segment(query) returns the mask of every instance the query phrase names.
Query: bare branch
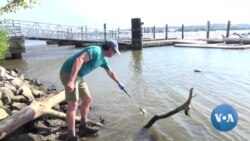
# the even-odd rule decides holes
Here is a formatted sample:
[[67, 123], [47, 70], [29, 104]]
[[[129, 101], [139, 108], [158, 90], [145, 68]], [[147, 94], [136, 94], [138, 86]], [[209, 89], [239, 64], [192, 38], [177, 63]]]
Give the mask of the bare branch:
[[152, 118], [151, 119], [151, 120], [143, 127], [147, 129], [151, 127], [156, 121], [160, 119], [167, 118], [183, 110], [184, 110], [185, 115], [189, 116], [189, 115], [188, 111], [190, 110], [190, 106], [191, 100], [193, 96], [193, 88], [191, 88], [190, 91], [189, 96], [186, 102], [180, 106], [173, 110], [165, 114], [161, 115], [156, 115]]

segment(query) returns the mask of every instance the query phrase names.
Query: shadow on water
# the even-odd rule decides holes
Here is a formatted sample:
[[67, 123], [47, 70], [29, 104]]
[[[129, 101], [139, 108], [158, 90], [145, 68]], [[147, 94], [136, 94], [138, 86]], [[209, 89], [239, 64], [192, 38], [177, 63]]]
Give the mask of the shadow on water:
[[135, 137], [135, 140], [138, 141], [166, 141], [167, 139], [157, 132], [157, 130], [153, 127], [152, 127], [148, 129], [142, 128]]

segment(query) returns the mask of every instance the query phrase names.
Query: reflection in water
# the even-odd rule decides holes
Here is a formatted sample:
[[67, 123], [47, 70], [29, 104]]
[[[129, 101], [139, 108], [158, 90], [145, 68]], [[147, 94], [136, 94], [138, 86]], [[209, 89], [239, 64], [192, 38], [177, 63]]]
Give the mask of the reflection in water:
[[137, 51], [132, 51], [131, 54], [132, 54], [132, 58], [130, 62], [130, 66], [131, 74], [133, 71], [132, 79], [131, 77], [132, 82], [131, 83], [134, 88], [133, 87], [134, 91], [133, 93], [135, 94], [139, 94], [143, 92], [143, 90], [141, 86], [142, 86], [143, 80], [142, 74], [143, 72], [142, 64], [143, 64], [142, 54], [142, 50], [135, 50]]
[[136, 77], [141, 76], [142, 72], [142, 60], [143, 62], [142, 57], [142, 51], [140, 50], [136, 50], [138, 51], [133, 51], [132, 54], [131, 66], [133, 69], [135, 73], [135, 75]]

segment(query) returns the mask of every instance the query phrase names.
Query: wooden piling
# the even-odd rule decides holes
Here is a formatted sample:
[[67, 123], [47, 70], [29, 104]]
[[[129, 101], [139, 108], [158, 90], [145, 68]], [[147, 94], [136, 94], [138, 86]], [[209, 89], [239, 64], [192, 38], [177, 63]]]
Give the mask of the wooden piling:
[[142, 48], [142, 35], [141, 26], [142, 22], [141, 24], [141, 19], [139, 18], [134, 18], [132, 19], [131, 20], [131, 28], [132, 32], [131, 30], [132, 34], [132, 50], [141, 50]]
[[120, 28], [118, 28], [117, 35], [117, 37], [118, 41], [120, 37], [119, 36], [120, 32]]
[[184, 24], [182, 24], [182, 29], [181, 27], [182, 33], [182, 37], [180, 38], [184, 39]]
[[155, 39], [155, 26], [153, 26], [153, 39]]
[[228, 39], [229, 35], [230, 29], [230, 23], [232, 22], [228, 21], [227, 28], [226, 36]]
[[165, 31], [165, 39], [168, 39], [168, 24], [166, 24]]
[[106, 42], [107, 38], [106, 35], [107, 37], [106, 32], [106, 24], [104, 22], [104, 39]]
[[206, 38], [208, 39], [209, 38], [210, 28], [210, 21], [207, 21], [207, 31]]

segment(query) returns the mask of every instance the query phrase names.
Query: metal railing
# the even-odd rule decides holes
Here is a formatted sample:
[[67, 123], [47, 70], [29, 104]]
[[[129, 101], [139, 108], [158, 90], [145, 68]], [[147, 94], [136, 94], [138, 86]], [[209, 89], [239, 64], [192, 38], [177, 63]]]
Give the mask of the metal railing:
[[131, 33], [126, 30], [109, 30], [99, 29], [87, 28], [87, 26], [74, 26], [64, 25], [54, 24], [35, 22], [28, 21], [12, 20], [1, 22], [0, 27], [7, 29], [12, 35], [13, 36], [25, 36], [25, 38], [45, 38], [56, 39], [75, 40], [79, 40], [83, 41], [88, 40], [104, 40], [106, 35], [106, 39], [114, 39], [119, 40], [130, 39], [131, 37]]

